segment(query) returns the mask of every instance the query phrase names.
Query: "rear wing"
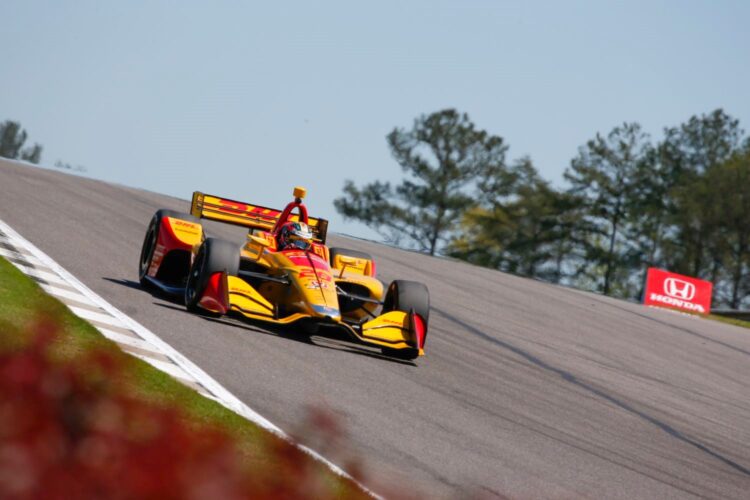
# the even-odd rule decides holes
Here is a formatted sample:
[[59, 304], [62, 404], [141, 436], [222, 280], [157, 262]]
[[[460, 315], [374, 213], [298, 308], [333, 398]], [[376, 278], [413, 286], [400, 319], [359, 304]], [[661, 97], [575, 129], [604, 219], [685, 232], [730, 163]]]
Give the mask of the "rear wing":
[[[280, 210], [254, 205], [206, 194], [197, 191], [193, 193], [191, 208], [191, 214], [197, 217], [265, 231], [271, 231], [282, 213]], [[324, 244], [326, 239], [328, 223], [326, 219], [308, 217], [308, 225], [312, 232], [315, 241]], [[298, 221], [298, 214], [289, 215], [289, 221]]]

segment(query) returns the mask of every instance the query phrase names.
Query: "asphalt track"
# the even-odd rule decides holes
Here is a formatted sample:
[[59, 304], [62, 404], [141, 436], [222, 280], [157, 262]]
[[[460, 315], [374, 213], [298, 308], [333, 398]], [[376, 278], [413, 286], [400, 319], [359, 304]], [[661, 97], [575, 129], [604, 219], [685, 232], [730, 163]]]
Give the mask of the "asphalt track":
[[[203, 318], [186, 313], [180, 305], [139, 289], [136, 269], [143, 233], [153, 212], [160, 207], [187, 210], [187, 201], [0, 160], [0, 217], [99, 294], [182, 352], [255, 410], [291, 433], [304, 433], [308, 406], [323, 408], [337, 415], [349, 433], [348, 445], [330, 453], [335, 461], [353, 453], [364, 459], [368, 485], [381, 492], [416, 491], [430, 497], [503, 496], [515, 498], [746, 498], [750, 497], [750, 331], [474, 267], [334, 235], [328, 243], [373, 253], [378, 262], [379, 275], [386, 283], [395, 277], [423, 281], [430, 288], [432, 304], [427, 353], [416, 365], [389, 361], [371, 350], [333, 338], [315, 336], [310, 343], [264, 327]], [[209, 224], [209, 232], [216, 236], [241, 237], [236, 229]], [[313, 215], [317, 204], [330, 202], [309, 194], [307, 202]], [[325, 452], [327, 443], [311, 442]]]

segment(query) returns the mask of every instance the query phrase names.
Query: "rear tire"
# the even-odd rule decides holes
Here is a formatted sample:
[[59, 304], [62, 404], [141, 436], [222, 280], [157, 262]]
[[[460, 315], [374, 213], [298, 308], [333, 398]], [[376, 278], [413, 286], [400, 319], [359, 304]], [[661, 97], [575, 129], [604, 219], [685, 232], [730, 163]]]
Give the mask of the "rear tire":
[[210, 276], [217, 272], [226, 272], [228, 276], [238, 276], [240, 260], [240, 249], [237, 244], [216, 238], [207, 238], [200, 247], [189, 273], [185, 290], [185, 304], [189, 311], [208, 315], [219, 316], [219, 314], [204, 310], [198, 304], [205, 289]]
[[[388, 288], [385, 299], [382, 312], [401, 311], [409, 313], [412, 309], [417, 314], [421, 316], [424, 321], [426, 329], [428, 324], [430, 305], [428, 288], [423, 284], [418, 282], [402, 280], [394, 280]], [[412, 360], [418, 357], [419, 353], [419, 349], [415, 348], [397, 349], [382, 347], [381, 350], [383, 354], [392, 357], [405, 360]]]
[[155, 213], [150, 222], [146, 232], [142, 246], [139, 262], [139, 280], [142, 286], [146, 287], [150, 285], [147, 276], [147, 272], [152, 263], [154, 250], [155, 249], [163, 218], [166, 217], [174, 218], [200, 224], [200, 220], [192, 215], [171, 210], [165, 209], [160, 209]]

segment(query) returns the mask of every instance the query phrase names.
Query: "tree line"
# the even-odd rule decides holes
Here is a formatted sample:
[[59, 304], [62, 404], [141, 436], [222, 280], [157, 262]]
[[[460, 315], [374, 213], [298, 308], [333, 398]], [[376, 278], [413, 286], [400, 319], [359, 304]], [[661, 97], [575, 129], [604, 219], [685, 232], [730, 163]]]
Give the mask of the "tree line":
[[418, 117], [410, 128], [394, 128], [386, 138], [392, 155], [405, 174], [401, 182], [377, 181], [359, 187], [346, 180], [342, 196], [333, 201], [336, 208], [345, 218], [360, 221], [375, 229], [386, 241], [433, 255], [443, 254], [495, 269], [630, 299], [641, 298], [647, 268], [654, 266], [714, 282], [714, 304], [734, 308], [748, 304], [750, 291], [750, 139], [746, 137], [737, 120], [719, 108], [663, 130], [663, 139], [655, 141], [636, 123], [622, 123], [606, 134], [597, 133], [581, 147], [564, 172], [564, 184], [558, 187], [541, 177], [529, 156], [509, 161], [505, 139], [477, 128], [467, 114], [448, 109]]
[[[26, 130], [22, 128], [21, 123], [11, 120], [7, 120], [4, 122], [0, 123], [0, 157], [11, 159], [25, 161], [34, 164], [40, 164], [42, 155], [43, 148], [40, 144], [34, 143], [33, 145], [24, 147], [28, 138], [28, 134]], [[88, 169], [80, 165], [73, 165], [58, 159], [54, 164], [55, 168], [84, 172]]]
[[7, 120], [0, 124], [0, 157], [11, 159], [18, 159], [36, 164], [40, 163], [43, 148], [40, 144], [36, 143], [31, 146], [24, 147], [28, 137], [28, 133], [21, 127], [20, 123], [11, 120]]

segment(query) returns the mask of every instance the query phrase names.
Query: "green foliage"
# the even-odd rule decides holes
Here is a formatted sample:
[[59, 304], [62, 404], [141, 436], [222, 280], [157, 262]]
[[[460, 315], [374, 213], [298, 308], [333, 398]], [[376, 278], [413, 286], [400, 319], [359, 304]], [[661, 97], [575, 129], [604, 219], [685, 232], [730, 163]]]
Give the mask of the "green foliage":
[[345, 218], [358, 220], [375, 229], [389, 241], [410, 246], [433, 255], [438, 251], [440, 243], [446, 241], [463, 213], [473, 200], [469, 189], [482, 178], [492, 177], [504, 169], [506, 147], [502, 138], [477, 129], [466, 114], [461, 114], [451, 108], [417, 118], [410, 130], [396, 128], [386, 137], [392, 154], [407, 176], [399, 185], [377, 181], [358, 188], [350, 181], [345, 181], [344, 196], [333, 201], [336, 208]]
[[716, 205], [707, 198], [715, 195], [708, 184], [715, 167], [729, 160], [738, 149], [742, 133], [738, 121], [719, 109], [707, 115], [693, 116], [685, 124], [665, 130], [665, 138], [660, 147], [660, 160], [663, 165], [669, 200], [667, 210], [672, 232], [665, 244], [665, 263], [669, 268], [682, 273], [714, 280], [718, 278], [720, 256], [722, 252], [717, 223], [722, 216], [717, 210]]
[[448, 254], [477, 264], [504, 270], [509, 272], [559, 281], [562, 275], [562, 260], [573, 249], [567, 243], [572, 231], [573, 210], [575, 205], [573, 198], [552, 188], [549, 183], [541, 178], [529, 158], [522, 158], [494, 179], [486, 179], [480, 185], [480, 202], [465, 213], [459, 234], [452, 240], [447, 250]]
[[391, 152], [409, 177], [397, 186], [378, 181], [360, 188], [347, 181], [343, 196], [334, 202], [341, 213], [377, 228], [394, 243], [406, 238], [415, 247], [434, 254], [439, 242], [447, 241], [443, 253], [480, 265], [629, 298], [641, 297], [647, 267], [660, 267], [714, 282], [714, 303], [741, 307], [750, 292], [750, 142], [744, 141], [738, 121], [719, 109], [708, 114], [694, 116], [681, 125], [664, 129], [664, 139], [655, 145], [637, 123], [624, 123], [605, 135], [597, 134], [581, 148], [564, 174], [568, 185], [560, 191], [540, 177], [530, 158], [522, 158], [508, 167], [505, 163], [506, 144], [500, 138], [475, 129], [466, 116], [447, 110], [418, 118], [410, 131], [395, 129], [388, 137]]
[[55, 167], [60, 169], [67, 170], [82, 172], [88, 171], [85, 166], [79, 165], [73, 165], [69, 163], [61, 161], [62, 160], [57, 160], [54, 164]]
[[706, 316], [710, 319], [720, 322], [737, 326], [750, 329], [750, 321], [747, 321], [724, 316], [713, 314]]
[[637, 123], [626, 123], [610, 131], [606, 138], [598, 134], [584, 146], [580, 148], [578, 156], [572, 160], [571, 166], [564, 175], [570, 185], [570, 193], [581, 197], [586, 214], [584, 219], [586, 238], [584, 244], [586, 266], [579, 271], [591, 275], [589, 266], [603, 269], [599, 287], [603, 293], [608, 294], [616, 275], [625, 265], [625, 256], [632, 251], [632, 242], [624, 236], [628, 227], [635, 222], [633, 218], [637, 212], [635, 199], [644, 164], [652, 157], [650, 140]]
[[[75, 315], [7, 261], [0, 257], [0, 404], [0, 448], [16, 450], [4, 456], [0, 492], [0, 498], [57, 498], [91, 498], [95, 497], [166, 498], [192, 496], [199, 485], [221, 498], [370, 498], [353, 483], [337, 475], [292, 444], [269, 433], [215, 401], [205, 397], [143, 361], [126, 354], [85, 321]], [[328, 414], [327, 428], [319, 422], [327, 416], [312, 408], [304, 427], [306, 437], [318, 434], [321, 441], [334, 443], [343, 438]], [[100, 453], [90, 453], [92, 442]]]
[[750, 143], [743, 148], [738, 150], [726, 161], [709, 166], [701, 177], [688, 185], [680, 194], [690, 200], [682, 202], [682, 206], [689, 206], [694, 213], [702, 209], [700, 222], [710, 224], [710, 238], [705, 245], [711, 252], [707, 267], [703, 269], [718, 285], [717, 290], [720, 299], [725, 299], [732, 308], [738, 308], [741, 301], [750, 291]]
[[0, 157], [12, 159], [20, 159], [31, 163], [38, 164], [41, 160], [42, 146], [38, 144], [23, 148], [28, 136], [27, 132], [22, 128], [18, 122], [8, 120], [0, 124]]

